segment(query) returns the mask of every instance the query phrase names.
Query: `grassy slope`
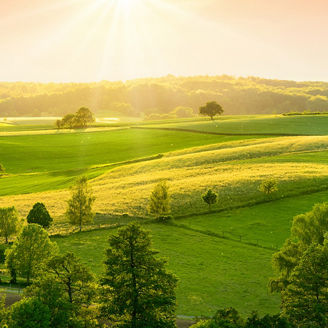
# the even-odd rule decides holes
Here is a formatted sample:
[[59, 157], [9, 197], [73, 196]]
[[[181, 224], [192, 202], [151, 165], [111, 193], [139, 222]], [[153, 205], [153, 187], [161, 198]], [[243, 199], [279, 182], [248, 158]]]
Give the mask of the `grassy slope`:
[[[271, 273], [270, 262], [271, 252], [269, 251], [207, 236], [175, 227], [153, 224], [146, 227], [151, 230], [155, 248], [160, 251], [161, 256], [169, 258], [169, 267], [179, 278], [179, 287], [177, 292], [178, 306], [177, 314], [186, 315], [212, 315], [218, 307], [234, 306], [240, 309], [244, 314], [253, 309], [261, 309], [262, 313], [278, 311], [278, 298], [274, 296], [267, 297], [267, 280]], [[112, 230], [102, 230], [73, 235], [67, 238], [55, 238], [62, 251], [70, 249], [83, 259], [99, 276], [103, 269], [102, 264], [109, 234], [115, 232]], [[261, 267], [261, 276], [256, 275]]]
[[92, 166], [131, 160], [142, 157], [155, 155], [159, 153], [201, 145], [242, 139], [239, 137], [233, 137], [198, 135], [192, 133], [161, 131], [152, 131], [124, 129], [102, 132], [79, 133], [60, 135], [44, 135], [0, 137], [0, 155], [1, 161], [10, 175], [2, 178], [1, 183], [2, 187], [0, 191], [1, 195], [28, 193], [63, 188], [69, 186], [77, 175], [84, 174], [94, 177], [105, 172], [107, 168], [96, 168]]
[[[159, 250], [161, 255], [168, 257], [169, 267], [180, 279], [177, 295], [178, 299], [178, 314], [191, 315], [212, 315], [217, 308], [231, 306], [238, 308], [244, 315], [257, 308], [262, 313], [274, 313], [278, 311], [279, 297], [269, 294], [267, 288], [268, 279], [273, 276], [271, 265], [272, 251], [248, 245], [243, 242], [254, 242], [257, 238], [262, 246], [281, 246], [284, 240], [288, 237], [292, 218], [296, 215], [310, 210], [315, 203], [322, 202], [328, 199], [328, 191], [304, 196], [300, 196], [217, 214], [190, 217], [185, 219], [176, 220], [176, 224], [186, 226], [182, 227], [154, 224], [145, 226], [152, 232], [155, 248]], [[82, 258], [84, 262], [88, 264], [97, 275], [101, 275], [103, 268], [104, 252], [107, 246], [107, 238], [116, 230], [101, 230], [73, 235], [65, 238], [54, 238], [62, 251], [70, 249]], [[225, 235], [233, 238], [243, 234], [242, 242], [222, 239], [208, 235], [208, 231], [220, 234], [224, 231], [231, 231]], [[190, 231], [189, 228], [199, 229], [200, 232]]]
[[153, 125], [153, 127], [179, 128], [210, 132], [239, 134], [256, 133], [261, 134], [265, 133], [282, 134], [318, 135], [323, 135], [328, 134], [328, 116], [266, 116], [264, 117], [259, 115], [258, 117], [244, 118], [246, 117], [239, 117], [235, 120], [219, 118], [215, 121], [201, 122], [181, 123], [163, 124]]
[[[328, 145], [328, 137], [285, 137], [256, 140], [239, 141], [193, 148], [186, 150], [171, 153], [161, 159], [119, 167], [95, 179], [91, 182], [96, 198], [95, 208], [97, 212], [106, 214], [111, 213], [121, 214], [126, 213], [134, 215], [146, 215], [148, 199], [154, 184], [163, 179], [167, 179], [170, 185], [172, 197], [172, 208], [174, 215], [183, 215], [208, 211], [200, 196], [210, 187], [218, 192], [220, 201], [214, 209], [222, 209], [266, 201], [268, 197], [258, 191], [258, 187], [263, 179], [274, 177], [279, 180], [279, 191], [271, 197], [278, 198], [327, 189], [328, 185], [328, 166], [324, 160]], [[69, 192], [64, 190], [59, 192], [51, 192], [11, 197], [3, 197], [0, 201], [0, 205], [12, 203], [25, 215], [32, 203], [38, 200], [42, 200], [56, 217], [64, 213]], [[315, 156], [308, 156], [307, 161], [302, 162], [297, 158], [305, 152], [318, 149], [324, 153], [317, 152]], [[280, 158], [289, 153], [289, 160], [275, 162], [275, 158]], [[322, 158], [320, 162], [316, 164], [316, 157]]]

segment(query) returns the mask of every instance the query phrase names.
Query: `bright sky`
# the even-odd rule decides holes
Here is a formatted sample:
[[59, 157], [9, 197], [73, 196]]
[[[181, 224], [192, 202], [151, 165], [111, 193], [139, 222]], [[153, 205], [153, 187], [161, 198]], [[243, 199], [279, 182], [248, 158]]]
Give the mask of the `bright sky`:
[[328, 44], [327, 40], [328, 22], [328, 2], [323, 0], [146, 0], [0, 0], [0, 81], [78, 81], [123, 80], [141, 77], [162, 76], [169, 74], [180, 75], [206, 75], [229, 74], [239, 76], [255, 75], [264, 77], [303, 80], [328, 80]]

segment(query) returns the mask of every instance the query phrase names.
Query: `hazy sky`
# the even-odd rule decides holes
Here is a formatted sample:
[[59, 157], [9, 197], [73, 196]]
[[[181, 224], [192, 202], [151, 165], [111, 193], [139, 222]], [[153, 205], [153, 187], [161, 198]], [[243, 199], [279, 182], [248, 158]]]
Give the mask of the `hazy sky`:
[[328, 44], [327, 40], [328, 22], [328, 2], [324, 0], [142, 0], [0, 0], [0, 81], [78, 81], [123, 80], [141, 77], [171, 75], [204, 75], [229, 74], [239, 76], [253, 75], [274, 78], [305, 80], [328, 80]]

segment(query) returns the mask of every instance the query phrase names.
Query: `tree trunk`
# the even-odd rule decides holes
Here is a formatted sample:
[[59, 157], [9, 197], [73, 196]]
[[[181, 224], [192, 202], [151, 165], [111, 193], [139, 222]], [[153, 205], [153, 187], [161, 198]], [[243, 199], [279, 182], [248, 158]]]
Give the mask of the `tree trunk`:
[[133, 295], [133, 301], [132, 299], [133, 305], [133, 310], [131, 316], [131, 326], [132, 328], [136, 328], [137, 324], [136, 319], [137, 313], [138, 299], [136, 283], [136, 278], [134, 270], [135, 266], [134, 259], [134, 246], [131, 242], [130, 247], [131, 247], [130, 256], [130, 264], [132, 277]]

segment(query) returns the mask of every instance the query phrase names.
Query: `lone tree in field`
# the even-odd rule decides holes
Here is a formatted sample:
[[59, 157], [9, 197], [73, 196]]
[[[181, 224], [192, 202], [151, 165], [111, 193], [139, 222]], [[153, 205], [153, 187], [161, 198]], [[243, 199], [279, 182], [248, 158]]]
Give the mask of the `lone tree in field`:
[[57, 120], [56, 122], [56, 126], [58, 129], [63, 128], [85, 128], [87, 127], [89, 123], [93, 123], [95, 120], [93, 113], [87, 108], [86, 107], [82, 107], [74, 114], [67, 114], [61, 119], [63, 120]]
[[68, 202], [68, 206], [66, 214], [71, 224], [79, 226], [79, 230], [81, 231], [84, 224], [88, 223], [93, 222], [94, 216], [92, 209], [92, 205], [95, 199], [92, 194], [92, 192], [88, 186], [87, 177], [82, 177], [77, 180], [75, 185], [72, 189], [72, 197]]
[[36, 274], [44, 262], [57, 252], [57, 244], [50, 241], [48, 234], [40, 225], [34, 224], [28, 224], [24, 228], [11, 248], [6, 254], [6, 263], [8, 268], [15, 271], [19, 276], [26, 278], [27, 283], [29, 284], [31, 278], [35, 277]]
[[162, 181], [155, 186], [151, 194], [150, 199], [149, 209], [149, 213], [153, 215], [158, 219], [168, 216], [170, 213], [170, 201], [169, 188], [166, 181]]
[[95, 120], [93, 114], [89, 109], [85, 107], [82, 107], [76, 112], [75, 117], [76, 127], [81, 128], [85, 128], [87, 127], [89, 123], [93, 123]]
[[203, 201], [208, 204], [209, 208], [209, 210], [211, 210], [211, 206], [215, 204], [217, 201], [217, 199], [218, 195], [210, 189], [202, 196]]
[[216, 115], [222, 115], [222, 114], [224, 111], [222, 107], [217, 102], [213, 101], [211, 102], [206, 102], [208, 103], [204, 106], [200, 107], [199, 112], [201, 115], [208, 116], [213, 120]]
[[49, 228], [53, 221], [53, 220], [50, 215], [45, 206], [43, 203], [37, 202], [39, 203], [34, 204], [33, 208], [30, 211], [27, 217], [27, 222], [30, 223], [34, 223], [38, 224], [44, 228]]
[[19, 228], [19, 224], [20, 222], [17, 211], [16, 211], [15, 207], [6, 207], [4, 208], [0, 208], [0, 235], [5, 238], [5, 242], [8, 243], [8, 239], [9, 237], [17, 232]]
[[143, 328], [141, 327], [153, 328], [164, 327], [171, 328], [175, 327], [175, 310], [176, 304], [175, 289], [177, 285], [177, 278], [172, 274], [166, 271], [166, 261], [157, 257], [155, 252], [152, 248], [151, 240], [148, 232], [144, 230], [137, 224], [133, 223], [123, 228], [119, 229], [117, 235], [110, 236], [109, 241], [109, 248], [106, 254], [106, 273], [102, 280], [102, 284], [104, 288], [102, 295], [102, 313], [105, 318], [111, 322], [115, 323], [115, 327], [134, 328]]
[[276, 180], [273, 179], [263, 180], [259, 187], [259, 191], [260, 191], [266, 194], [267, 195], [269, 195], [278, 190], [278, 184]]

